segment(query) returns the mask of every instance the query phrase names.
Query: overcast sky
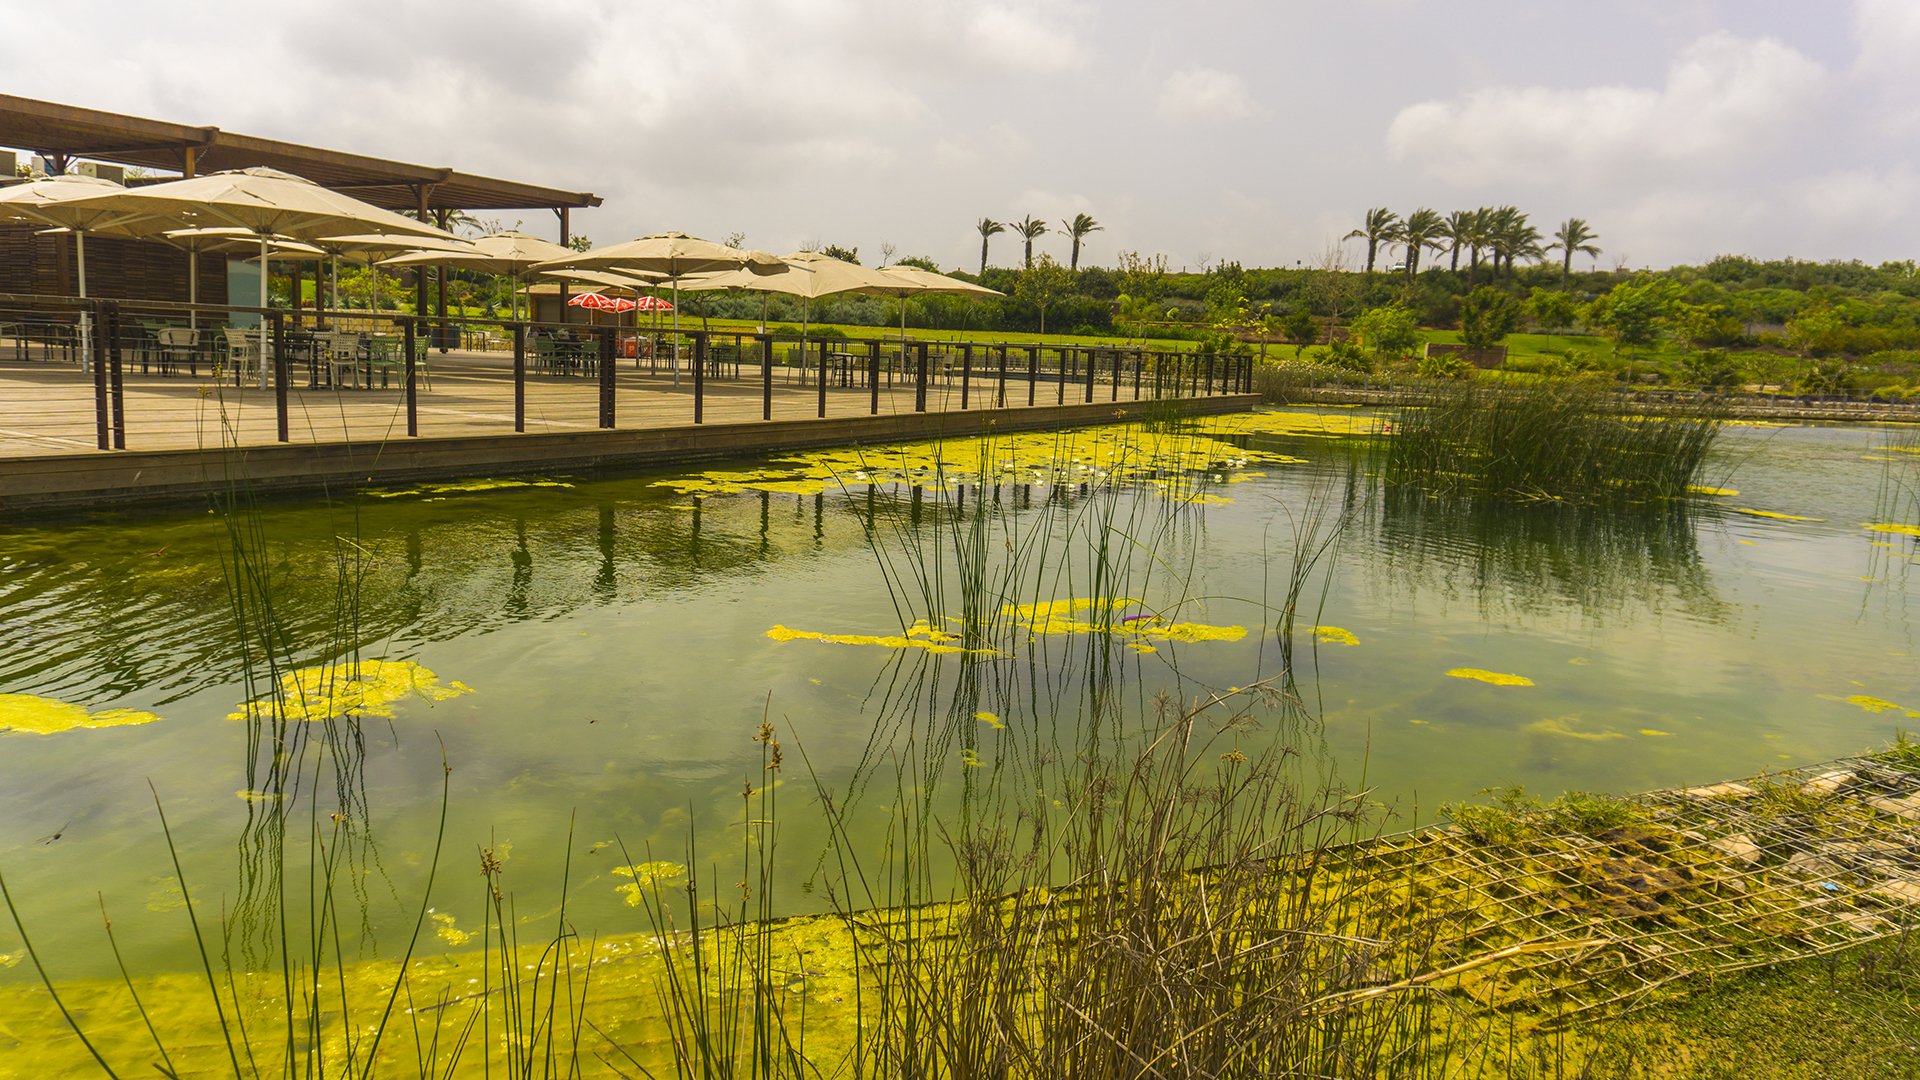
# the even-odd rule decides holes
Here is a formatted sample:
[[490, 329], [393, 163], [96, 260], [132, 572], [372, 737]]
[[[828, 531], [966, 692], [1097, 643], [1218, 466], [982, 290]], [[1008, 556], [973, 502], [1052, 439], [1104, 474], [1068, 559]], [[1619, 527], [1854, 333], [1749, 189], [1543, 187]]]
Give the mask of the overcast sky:
[[[1720, 253], [1876, 261], [1920, 257], [1920, 1], [1902, 0], [1189, 0], [1181, 4], [1063, 0], [806, 0], [437, 4], [358, 0], [298, 5], [0, 0], [0, 91], [597, 193], [606, 205], [575, 215], [575, 229], [604, 244], [670, 228], [783, 253], [809, 243], [855, 245], [871, 264], [884, 241], [952, 267], [978, 264], [978, 219], [1063, 218], [1084, 211], [1103, 222], [1082, 259], [1110, 265], [1119, 250], [1165, 253], [1176, 268], [1226, 258], [1257, 266], [1311, 262], [1373, 206], [1446, 210], [1512, 202], [1546, 233], [1570, 215], [1590, 222], [1608, 267], [1700, 262]], [[995, 237], [994, 263], [1017, 261], [1018, 237]], [[520, 214], [528, 231], [553, 236], [552, 214]], [[1038, 243], [1065, 259], [1064, 236]]]

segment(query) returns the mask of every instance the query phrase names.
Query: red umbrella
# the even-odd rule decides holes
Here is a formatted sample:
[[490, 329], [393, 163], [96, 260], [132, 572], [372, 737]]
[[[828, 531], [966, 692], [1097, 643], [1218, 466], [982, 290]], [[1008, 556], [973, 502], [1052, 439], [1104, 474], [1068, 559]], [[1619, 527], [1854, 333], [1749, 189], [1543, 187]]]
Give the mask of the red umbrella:
[[569, 306], [576, 306], [595, 311], [606, 311], [621, 313], [645, 307], [644, 303], [637, 304], [634, 300], [610, 297], [596, 292], [590, 292], [571, 297], [567, 302]]
[[640, 297], [637, 303], [637, 309], [647, 311], [670, 311], [674, 309], [671, 302], [663, 298], [655, 296]]

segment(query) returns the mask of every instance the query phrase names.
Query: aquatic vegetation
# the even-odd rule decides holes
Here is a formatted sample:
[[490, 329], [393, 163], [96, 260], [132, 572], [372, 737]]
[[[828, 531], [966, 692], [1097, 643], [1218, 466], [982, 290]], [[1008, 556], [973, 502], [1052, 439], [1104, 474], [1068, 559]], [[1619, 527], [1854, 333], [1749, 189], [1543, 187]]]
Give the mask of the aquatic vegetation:
[[1872, 523], [1861, 523], [1862, 528], [1881, 533], [1912, 537], [1920, 537], [1920, 525], [1913, 525], [1884, 522], [1874, 522]]
[[645, 893], [660, 884], [685, 877], [687, 871], [684, 865], [663, 861], [652, 861], [639, 864], [618, 866], [611, 872], [632, 879], [616, 887], [616, 892], [624, 897], [628, 906], [641, 907]]
[[1795, 515], [1782, 512], [1770, 511], [1746, 507], [1734, 507], [1731, 512], [1758, 518], [1797, 522], [1822, 522], [1826, 519]]
[[436, 673], [413, 661], [360, 660], [357, 664], [344, 663], [301, 668], [283, 675], [275, 694], [245, 704], [227, 718], [234, 720], [267, 719], [283, 715], [287, 720], [322, 721], [341, 717], [394, 719], [396, 706], [404, 701], [440, 702], [473, 692], [471, 687], [460, 681], [441, 683]]
[[1725, 488], [1701, 485], [1688, 485], [1687, 489], [1690, 493], [1708, 496], [1723, 497], [1737, 496], [1741, 493], [1736, 489]]
[[96, 729], [147, 724], [158, 721], [160, 717], [154, 713], [128, 709], [110, 709], [92, 712], [81, 706], [47, 697], [25, 694], [0, 694], [0, 733], [11, 732], [27, 734], [46, 735], [81, 729]]
[[1351, 632], [1341, 627], [1317, 625], [1309, 628], [1309, 632], [1313, 634], [1318, 641], [1322, 643], [1356, 646], [1360, 644], [1360, 640]]
[[1500, 673], [1474, 668], [1456, 668], [1445, 672], [1448, 677], [1479, 681], [1498, 686], [1535, 686], [1531, 679], [1520, 675]]
[[1557, 736], [1584, 741], [1602, 742], [1627, 738], [1623, 733], [1609, 731], [1605, 732], [1582, 731], [1573, 727], [1571, 722], [1579, 718], [1571, 716], [1543, 719], [1529, 724], [1526, 729], [1530, 732]]
[[488, 492], [525, 488], [570, 488], [574, 486], [571, 482], [539, 479], [473, 479], [473, 480], [427, 483], [404, 489], [369, 489], [366, 494], [379, 498], [395, 498]]
[[1140, 606], [1140, 601], [1127, 597], [1109, 598], [1077, 598], [1029, 604], [1005, 606], [1002, 613], [1033, 634], [1060, 635], [1101, 633], [1125, 638], [1194, 643], [1210, 641], [1238, 641], [1246, 636], [1245, 626], [1222, 626], [1182, 621], [1164, 622], [1159, 615], [1145, 611], [1115, 618], [1119, 611]]
[[1332, 411], [1285, 408], [1273, 408], [1215, 418], [1215, 429], [1225, 433], [1307, 437], [1312, 438], [1337, 438], [1391, 434], [1391, 426], [1375, 416], [1350, 410]]
[[973, 714], [976, 720], [998, 730], [1004, 730], [1008, 725], [993, 712], [982, 710]]
[[1920, 711], [1909, 710], [1894, 702], [1866, 694], [1858, 694], [1845, 697], [1844, 701], [1870, 713], [1878, 714], [1890, 711], [1902, 712], [1910, 718], [1920, 719]]
[[1642, 728], [1639, 732], [1642, 736], [1655, 737], [1662, 737], [1671, 736], [1671, 733], [1666, 731], [1648, 728]]
[[1110, 425], [1054, 432], [994, 434], [942, 441], [817, 451], [778, 457], [761, 466], [713, 470], [655, 482], [656, 486], [684, 494], [729, 494], [749, 491], [805, 495], [839, 491], [853, 485], [943, 487], [984, 484], [1075, 484], [1099, 481], [1153, 483], [1173, 497], [1205, 504], [1204, 482], [1224, 483], [1251, 463], [1274, 464], [1299, 463], [1302, 459], [1282, 454], [1245, 449], [1195, 430], [1155, 432], [1136, 425]]
[[457, 919], [452, 914], [430, 910], [430, 915], [435, 927], [436, 936], [449, 945], [457, 947], [466, 944], [473, 939], [475, 933], [457, 928]]
[[1388, 484], [1434, 495], [1467, 496], [1511, 503], [1620, 504], [1680, 498], [1694, 488], [1719, 429], [1718, 413], [1654, 417], [1624, 411], [1609, 391], [1582, 381], [1550, 381], [1492, 386], [1470, 381], [1442, 381], [1421, 389], [1418, 401], [1399, 410], [1392, 438], [1380, 440], [1381, 472]]
[[993, 655], [992, 649], [971, 649], [948, 643], [956, 639], [951, 635], [929, 633], [898, 635], [839, 634], [794, 629], [778, 624], [766, 631], [767, 638], [781, 642], [808, 640], [837, 645], [866, 646], [894, 649], [920, 649], [932, 654], [950, 654], [973, 653], [979, 655]]

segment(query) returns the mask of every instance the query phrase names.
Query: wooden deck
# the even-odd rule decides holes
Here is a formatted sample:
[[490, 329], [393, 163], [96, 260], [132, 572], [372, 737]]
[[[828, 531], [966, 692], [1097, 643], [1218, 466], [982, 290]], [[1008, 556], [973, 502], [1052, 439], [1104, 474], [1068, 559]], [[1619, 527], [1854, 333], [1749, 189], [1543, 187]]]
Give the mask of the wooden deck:
[[[958, 375], [931, 377], [925, 413], [916, 410], [913, 380], [882, 381], [876, 411], [868, 386], [829, 384], [823, 420], [817, 384], [776, 367], [768, 423], [759, 368], [703, 381], [703, 423], [695, 427], [691, 373], [652, 373], [624, 359], [615, 370], [615, 429], [601, 429], [598, 378], [531, 372], [526, 377], [525, 434], [515, 433], [512, 356], [504, 353], [435, 352], [417, 395], [418, 438], [408, 438], [404, 387], [311, 386], [305, 365], [295, 365], [288, 393], [289, 440], [278, 441], [274, 391], [211, 376], [141, 372], [138, 362], [123, 364], [124, 450], [99, 451], [93, 377], [60, 358], [18, 357], [9, 349], [0, 358], [0, 507], [14, 511], [181, 498], [210, 488], [230, 467], [210, 468], [210, 457], [244, 449], [249, 480], [278, 491], [407, 477], [477, 475], [492, 471], [697, 460], [790, 447], [928, 437], [996, 426], [1006, 429], [1093, 423], [1156, 408], [1151, 401], [1136, 402], [1130, 373], [1116, 388], [1108, 371], [1099, 375], [1090, 404], [1083, 381], [1061, 386], [1046, 372], [1033, 388], [1035, 407], [1029, 408], [1026, 371], [1009, 372], [1005, 408], [994, 408], [998, 375], [972, 377], [964, 414]], [[1249, 395], [1219, 395], [1193, 403], [1208, 411], [1250, 407]], [[1150, 376], [1140, 393], [1152, 396]]]

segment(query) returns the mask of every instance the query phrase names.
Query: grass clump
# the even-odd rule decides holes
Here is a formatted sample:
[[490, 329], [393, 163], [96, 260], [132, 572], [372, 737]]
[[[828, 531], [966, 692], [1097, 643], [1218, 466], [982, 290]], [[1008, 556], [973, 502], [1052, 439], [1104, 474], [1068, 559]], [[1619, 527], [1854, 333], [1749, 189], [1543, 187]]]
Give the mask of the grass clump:
[[1547, 836], [1570, 835], [1594, 836], [1612, 829], [1644, 822], [1651, 816], [1647, 808], [1631, 801], [1611, 796], [1577, 791], [1565, 792], [1545, 804], [1517, 784], [1508, 787], [1482, 789], [1480, 795], [1491, 797], [1491, 804], [1443, 802], [1439, 808], [1441, 816], [1474, 842], [1490, 845], [1508, 845]]
[[1469, 381], [1428, 383], [1417, 390], [1417, 402], [1399, 411], [1392, 438], [1382, 441], [1383, 473], [1389, 485], [1418, 489], [1430, 495], [1480, 498], [1499, 502], [1597, 504], [1678, 499], [1695, 483], [1718, 431], [1718, 415], [1704, 410], [1691, 415], [1654, 417], [1625, 411], [1607, 389], [1585, 380], [1512, 383], [1496, 386]]

